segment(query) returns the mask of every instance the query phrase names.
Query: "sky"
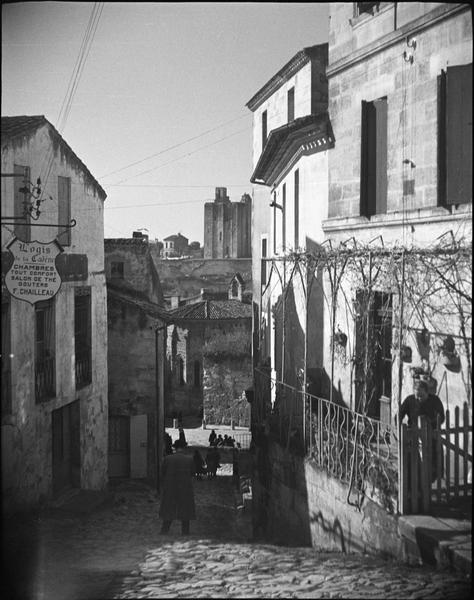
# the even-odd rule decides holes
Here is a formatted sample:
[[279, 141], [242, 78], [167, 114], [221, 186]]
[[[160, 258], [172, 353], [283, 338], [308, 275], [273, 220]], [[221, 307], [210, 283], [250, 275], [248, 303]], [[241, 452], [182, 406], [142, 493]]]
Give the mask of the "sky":
[[328, 41], [328, 3], [214, 2], [45, 2], [2, 3], [2, 116], [44, 115], [57, 129], [107, 193], [103, 231], [106, 238], [131, 237], [134, 230], [144, 230], [153, 241], [177, 233], [202, 244], [204, 233], [204, 202], [213, 201], [216, 187], [226, 187], [232, 202], [239, 201], [243, 193], [251, 193], [252, 153], [252, 112], [244, 105], [279, 69], [303, 48]]

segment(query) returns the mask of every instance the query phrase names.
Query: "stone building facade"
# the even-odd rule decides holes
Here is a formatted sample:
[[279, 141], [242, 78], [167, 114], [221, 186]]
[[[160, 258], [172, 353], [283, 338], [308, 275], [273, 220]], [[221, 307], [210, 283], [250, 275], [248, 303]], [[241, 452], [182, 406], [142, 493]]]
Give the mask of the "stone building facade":
[[[2, 283], [2, 490], [5, 510], [32, 507], [71, 487], [102, 491], [107, 486], [107, 429], [108, 409], [107, 386], [107, 316], [103, 240], [105, 192], [55, 128], [42, 116], [27, 117], [2, 117], [2, 277], [12, 264], [12, 256], [5, 248], [14, 236], [23, 242], [38, 241], [41, 245], [57, 239], [63, 249], [55, 260], [62, 282], [57, 294], [48, 299], [35, 302], [23, 301], [9, 294]], [[24, 204], [30, 205], [32, 198], [24, 188], [36, 194], [37, 184], [41, 189], [44, 202], [25, 219], [14, 220], [9, 226], [6, 216], [18, 218], [24, 215]], [[50, 170], [45, 172], [45, 156], [49, 158]], [[67, 228], [73, 218], [76, 226]]]
[[200, 416], [208, 423], [250, 425], [250, 409], [243, 395], [244, 391], [251, 386], [252, 379], [251, 358], [251, 344], [252, 310], [251, 305], [242, 301], [242, 278], [235, 276], [229, 287], [229, 298], [225, 300], [203, 300], [183, 305], [170, 311], [167, 339], [167, 353], [170, 378], [166, 402], [166, 412], [169, 417], [180, 412], [184, 415]]
[[251, 198], [248, 194], [244, 194], [239, 202], [231, 202], [225, 187], [217, 187], [215, 191], [215, 201], [205, 203], [204, 224], [204, 258], [208, 259], [239, 258], [247, 258], [251, 256]]
[[[328, 549], [381, 552], [400, 559], [412, 552], [401, 528], [407, 479], [402, 466], [406, 456], [397, 415], [401, 400], [412, 391], [414, 376], [421, 370], [448, 409], [465, 404], [472, 416], [472, 392], [469, 360], [472, 355], [471, 325], [472, 243], [472, 17], [467, 4], [374, 2], [370, 3], [330, 3], [328, 62], [328, 113], [334, 141], [327, 158], [327, 211], [320, 224], [323, 242], [285, 256], [304, 284], [287, 293], [285, 310], [293, 352], [307, 360], [317, 345], [322, 367], [313, 369], [305, 359], [293, 382], [283, 373], [280, 386], [266, 376], [283, 357], [260, 342], [267, 337], [265, 320], [259, 322], [259, 357], [264, 359], [252, 407], [256, 448], [253, 486], [254, 528], [271, 537]], [[325, 466], [321, 459], [337, 449], [328, 439], [348, 435], [349, 430], [318, 421], [320, 414], [346, 414], [359, 426], [365, 421], [388, 432], [380, 438], [392, 459], [400, 451], [398, 463], [378, 455], [360, 477], [367, 488], [372, 466], [379, 480], [370, 482], [371, 491]], [[254, 193], [253, 246], [254, 278], [267, 267], [258, 260], [265, 256], [273, 259], [272, 224], [261, 206], [274, 200], [267, 196], [260, 206]], [[307, 305], [307, 291], [312, 284], [327, 297], [318, 336], [312, 339], [299, 316]], [[262, 112], [254, 127], [254, 180], [265, 180], [266, 165], [261, 160], [264, 123], [268, 123]], [[283, 407], [287, 413], [299, 406], [300, 417], [295, 438], [277, 431], [287, 424], [281, 417]], [[263, 285], [255, 279], [254, 299], [260, 294], [261, 316], [265, 316]], [[463, 470], [468, 491], [471, 487], [466, 466], [446, 462], [446, 467]], [[305, 404], [306, 390], [318, 397], [316, 403]], [[461, 452], [469, 454], [472, 441], [467, 435]], [[281, 268], [281, 279], [289, 290], [288, 270]], [[289, 400], [279, 405], [275, 388]], [[350, 444], [362, 443], [356, 429]], [[280, 392], [289, 382], [288, 395]]]
[[152, 484], [157, 484], [164, 431], [162, 399], [164, 391], [160, 387], [164, 362], [164, 320], [166, 316], [159, 277], [150, 254], [148, 238], [135, 232], [132, 238], [105, 239], [105, 267], [107, 279], [108, 333], [109, 340], [108, 359], [109, 399], [109, 477], [145, 478]]
[[[334, 245], [355, 241], [358, 247], [369, 246], [374, 254], [388, 248], [403, 247], [409, 250], [443, 252], [448, 238], [461, 247], [472, 241], [472, 14], [467, 4], [418, 2], [408, 3], [336, 3], [330, 5], [329, 78], [329, 109], [336, 142], [329, 156], [329, 184], [328, 217], [323, 226], [326, 235]], [[413, 384], [412, 370], [416, 366], [435, 382], [435, 388], [445, 405], [472, 401], [464, 380], [469, 369], [470, 324], [461, 332], [459, 311], [441, 317], [441, 305], [434, 311], [425, 305], [430, 292], [421, 293], [423, 283], [429, 276], [425, 268], [413, 285], [404, 285], [404, 334], [399, 338], [399, 293], [394, 285], [380, 284], [374, 290], [374, 304], [368, 317], [375, 333], [383, 339], [378, 352], [370, 359], [374, 369], [372, 415], [393, 422], [401, 400], [411, 392]], [[336, 360], [334, 376], [340, 383], [340, 392], [345, 402], [355, 408], [360, 404], [363, 385], [354, 386], [354, 375], [346, 363]], [[348, 336], [346, 354], [355, 353], [362, 330], [355, 321], [352, 308], [342, 301], [336, 317]], [[444, 367], [439, 349], [448, 335], [453, 335], [463, 368], [456, 373]], [[353, 282], [342, 280], [343, 291], [351, 301], [357, 302]], [[413, 350], [411, 362], [399, 362], [400, 339], [402, 345]], [[425, 328], [430, 338], [430, 348], [425, 356], [419, 342], [420, 334]], [[325, 349], [331, 346], [329, 321], [326, 321]], [[450, 301], [447, 295], [441, 302], [446, 310]], [[361, 378], [360, 369], [356, 368], [355, 381]], [[457, 278], [453, 264], [449, 277]]]

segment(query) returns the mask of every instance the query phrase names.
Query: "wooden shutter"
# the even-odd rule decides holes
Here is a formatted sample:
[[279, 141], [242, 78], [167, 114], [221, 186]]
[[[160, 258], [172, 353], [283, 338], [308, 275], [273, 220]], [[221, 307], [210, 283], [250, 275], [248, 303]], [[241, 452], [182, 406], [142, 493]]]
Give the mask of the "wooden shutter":
[[261, 285], [262, 287], [266, 285], [267, 281], [265, 280], [267, 279], [266, 272], [266, 262], [264, 259], [267, 255], [267, 239], [263, 238], [261, 241]]
[[262, 116], [262, 153], [267, 139], [267, 111], [263, 111]]
[[71, 229], [65, 229], [64, 226], [69, 224], [71, 219], [71, 194], [70, 178], [58, 176], [58, 234], [57, 238], [60, 244], [67, 246], [71, 245]]
[[295, 116], [295, 91], [294, 87], [293, 87], [288, 90], [287, 95], [287, 110], [288, 122], [290, 122], [294, 120]]
[[449, 205], [472, 202], [472, 64], [467, 65], [448, 67], [446, 75], [446, 203]]
[[295, 251], [299, 246], [299, 170], [296, 170], [294, 174], [294, 245]]
[[381, 214], [386, 213], [387, 205], [387, 98], [381, 98], [374, 101], [375, 125], [375, 175], [376, 179], [375, 184], [375, 214]]
[[276, 192], [274, 192], [273, 195], [273, 253], [276, 254], [277, 250], [277, 213], [276, 200], [277, 200], [276, 196]]
[[17, 220], [14, 229], [16, 237], [21, 240], [27, 242], [31, 241], [31, 229], [29, 226], [30, 220], [30, 216], [26, 209], [29, 203], [29, 198], [25, 191], [19, 191], [27, 187], [30, 180], [30, 171], [29, 167], [22, 166], [14, 164], [14, 171], [15, 177], [13, 178], [14, 184], [14, 216]]

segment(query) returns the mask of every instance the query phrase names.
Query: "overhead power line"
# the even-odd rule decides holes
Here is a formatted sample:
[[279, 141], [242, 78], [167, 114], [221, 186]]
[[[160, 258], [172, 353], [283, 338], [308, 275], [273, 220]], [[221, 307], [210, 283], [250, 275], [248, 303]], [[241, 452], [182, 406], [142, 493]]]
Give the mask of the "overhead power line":
[[139, 160], [129, 164], [122, 167], [99, 177], [101, 179], [120, 172], [127, 169], [142, 163], [152, 158], [156, 157], [169, 151], [177, 148], [185, 144], [200, 138], [218, 129], [243, 118], [250, 116], [249, 114], [246, 114], [232, 119], [214, 127], [194, 136], [183, 141], [163, 149], [158, 152]]
[[203, 149], [205, 149], [230, 138], [241, 133], [249, 130], [249, 128], [245, 128], [217, 140], [209, 144], [200, 147], [192, 151], [182, 155], [172, 160], [147, 170], [131, 176], [117, 182], [115, 185], [118, 185], [137, 177], [144, 175], [163, 167], [173, 163], [181, 159], [189, 156]]

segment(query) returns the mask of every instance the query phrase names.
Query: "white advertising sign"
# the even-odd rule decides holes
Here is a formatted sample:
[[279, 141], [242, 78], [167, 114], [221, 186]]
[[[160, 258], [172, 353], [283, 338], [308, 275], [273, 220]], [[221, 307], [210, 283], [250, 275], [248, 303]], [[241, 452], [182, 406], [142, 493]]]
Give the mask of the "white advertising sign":
[[59, 291], [62, 282], [55, 262], [57, 255], [64, 251], [61, 246], [56, 240], [46, 243], [36, 241], [32, 242], [23, 242], [15, 237], [6, 248], [13, 254], [14, 259], [11, 267], [5, 276], [5, 284], [11, 295], [18, 299], [23, 300], [31, 304], [52, 298]]

